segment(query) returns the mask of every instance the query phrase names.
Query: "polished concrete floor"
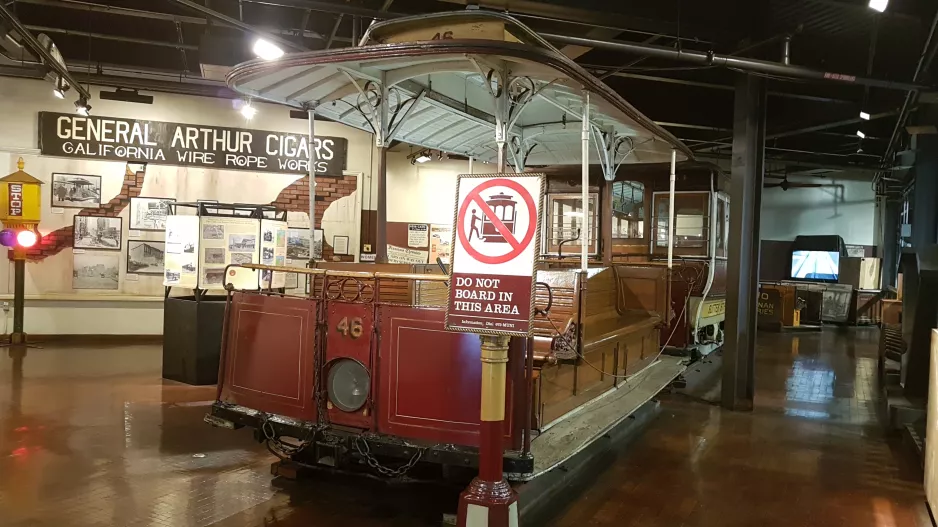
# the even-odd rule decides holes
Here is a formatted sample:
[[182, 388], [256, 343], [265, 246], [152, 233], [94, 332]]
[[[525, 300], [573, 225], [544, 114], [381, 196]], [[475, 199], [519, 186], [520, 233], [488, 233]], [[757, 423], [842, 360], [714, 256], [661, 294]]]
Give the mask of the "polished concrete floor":
[[[0, 526], [387, 526], [433, 525], [448, 506], [449, 492], [357, 481], [272, 482], [268, 468], [273, 458], [244, 431], [231, 432], [205, 426], [200, 420], [215, 392], [213, 387], [192, 387], [160, 380], [160, 350], [158, 346], [90, 347], [53, 346], [31, 350], [20, 360], [0, 355]], [[661, 414], [642, 437], [625, 451], [555, 518], [555, 526], [803, 526], [900, 527], [929, 525], [917, 471], [899, 461], [897, 440], [885, 437], [876, 419], [876, 329], [829, 330], [818, 334], [759, 334], [756, 411], [731, 414], [696, 398], [664, 396]]]

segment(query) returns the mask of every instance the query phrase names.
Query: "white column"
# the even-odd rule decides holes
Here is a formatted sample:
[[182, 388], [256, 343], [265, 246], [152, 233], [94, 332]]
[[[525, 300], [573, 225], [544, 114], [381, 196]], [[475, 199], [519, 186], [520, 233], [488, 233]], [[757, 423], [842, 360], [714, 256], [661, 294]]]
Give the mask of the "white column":
[[676, 170], [676, 149], [672, 149], [669, 194], [669, 203], [668, 240], [668, 250], [667, 254], [668, 270], [672, 269], [673, 265], [674, 230], [675, 211], [674, 213]]
[[307, 109], [309, 122], [308, 135], [308, 153], [309, 197], [309, 212], [310, 234], [312, 237], [316, 227], [315, 220], [315, 196], [316, 184], [315, 180], [316, 150], [314, 146], [315, 132], [315, 106], [311, 106]]
[[589, 209], [589, 136], [590, 132], [589, 123], [589, 114], [590, 96], [589, 91], [583, 89], [582, 132], [581, 136], [582, 146], [582, 187], [581, 191], [583, 218], [581, 232], [581, 270], [588, 270], [588, 263], [589, 236], [591, 215]]

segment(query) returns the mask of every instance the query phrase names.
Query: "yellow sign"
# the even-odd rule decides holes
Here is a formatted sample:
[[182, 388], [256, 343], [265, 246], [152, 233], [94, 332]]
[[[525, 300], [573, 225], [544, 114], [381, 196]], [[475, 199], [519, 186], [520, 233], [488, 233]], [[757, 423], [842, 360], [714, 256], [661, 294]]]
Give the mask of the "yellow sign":
[[703, 306], [701, 312], [701, 316], [705, 318], [722, 315], [724, 315], [726, 310], [726, 303], [724, 298], [719, 300], [715, 300], [707, 301]]
[[11, 228], [38, 224], [41, 218], [41, 202], [40, 189], [41, 181], [23, 171], [24, 162], [21, 157], [17, 163], [18, 171], [0, 179], [0, 219], [6, 227]]

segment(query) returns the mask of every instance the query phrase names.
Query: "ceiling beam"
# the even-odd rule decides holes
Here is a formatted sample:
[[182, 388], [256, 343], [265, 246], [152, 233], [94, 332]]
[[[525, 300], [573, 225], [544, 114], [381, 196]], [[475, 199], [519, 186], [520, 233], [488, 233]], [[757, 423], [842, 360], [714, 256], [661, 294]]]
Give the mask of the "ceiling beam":
[[[136, 18], [156, 20], [193, 25], [206, 26], [210, 24], [206, 18], [173, 14], [169, 13], [126, 8], [78, 0], [15, 0], [21, 4], [28, 4], [87, 12], [91, 12]], [[261, 30], [271, 33], [288, 36], [300, 36], [313, 39], [323, 39], [322, 35], [314, 31], [310, 31], [303, 28], [295, 29], [258, 26]], [[336, 37], [335, 41], [350, 42], [350, 37]], [[228, 26], [223, 23], [221, 25]]]
[[[636, 80], [706, 88], [724, 91], [734, 91], [734, 86], [730, 85], [667, 77], [655, 76], [617, 71], [606, 66], [587, 66], [588, 70], [595, 75], [617, 77]], [[783, 98], [803, 100], [815, 102], [857, 105], [856, 101], [813, 95], [802, 94], [779, 91], [767, 91], [768, 96]]]
[[[306, 51], [309, 49], [301, 44], [272, 35], [256, 27], [202, 5], [192, 0], [172, 0], [173, 2], [201, 13], [211, 18], [218, 20], [256, 37], [261, 38], [289, 49], [297, 51]], [[325, 39], [320, 34], [319, 39]]]
[[24, 25], [28, 30], [44, 33], [50, 33], [84, 37], [96, 39], [116, 41], [146, 45], [172, 48], [184, 50], [197, 51], [199, 46], [192, 44], [186, 44], [178, 42], [161, 41], [116, 35], [68, 29], [34, 25]]
[[[766, 136], [765, 141], [776, 139], [823, 131], [859, 123], [866, 121], [858, 117], [848, 119], [824, 123], [773, 133]], [[701, 145], [696, 145], [699, 147], [706, 145], [717, 145], [715, 146], [708, 146], [694, 151], [697, 153], [711, 152], [727, 148], [732, 144], [726, 142], [732, 140], [732, 137], [725, 137], [714, 141], [709, 141]], [[870, 120], [874, 120], [891, 117], [895, 116], [899, 114], [899, 109], [887, 112], [883, 112], [870, 115]]]

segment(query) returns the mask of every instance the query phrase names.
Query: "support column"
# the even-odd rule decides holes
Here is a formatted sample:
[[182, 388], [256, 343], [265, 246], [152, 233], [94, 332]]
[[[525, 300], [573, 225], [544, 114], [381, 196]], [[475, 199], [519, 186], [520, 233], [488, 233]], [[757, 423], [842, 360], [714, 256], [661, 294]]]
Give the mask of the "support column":
[[882, 252], [879, 256], [882, 258], [882, 287], [892, 286], [896, 286], [898, 265], [899, 249], [899, 232], [900, 226], [899, 221], [901, 203], [895, 199], [884, 198], [883, 203], [884, 212], [883, 217], [882, 237], [883, 241]]
[[[914, 171], [915, 175], [915, 186], [913, 195], [911, 236], [913, 248], [918, 251], [928, 246], [938, 243], [938, 176], [938, 135], [928, 134], [920, 134], [913, 137], [913, 147], [915, 151]], [[925, 117], [919, 120], [926, 121]]]
[[388, 149], [387, 146], [379, 146], [378, 151], [377, 219], [376, 248], [376, 261], [379, 263], [388, 263], [387, 248], [387, 153]]
[[[316, 109], [314, 105], [307, 108], [308, 120], [308, 179], [309, 207], [310, 241], [315, 236], [316, 222], [315, 212], [316, 194], [315, 167], [317, 159], [316, 156], [316, 148], [314, 147], [315, 133], [315, 113]], [[309, 267], [313, 267], [314, 260], [312, 251], [310, 251]]]
[[764, 157], [766, 98], [765, 82], [763, 78], [750, 75], [740, 75], [736, 83], [731, 171], [728, 281], [722, 385], [722, 407], [733, 410], [752, 410], [754, 391], [753, 367], [756, 333], [758, 286], [760, 212], [764, 173]]
[[581, 137], [581, 194], [583, 217], [580, 241], [581, 245], [580, 257], [581, 271], [586, 271], [588, 267], [588, 257], [590, 238], [590, 225], [592, 218], [589, 208], [589, 146], [590, 126], [589, 121], [590, 117], [590, 92], [584, 89], [582, 93], [582, 100], [583, 106], [582, 110]]
[[602, 262], [603, 266], [610, 266], [612, 263], [612, 227], [613, 205], [613, 181], [604, 178], [604, 184], [601, 193], [601, 197], [602, 203], [600, 209], [600, 231], [602, 235]]

